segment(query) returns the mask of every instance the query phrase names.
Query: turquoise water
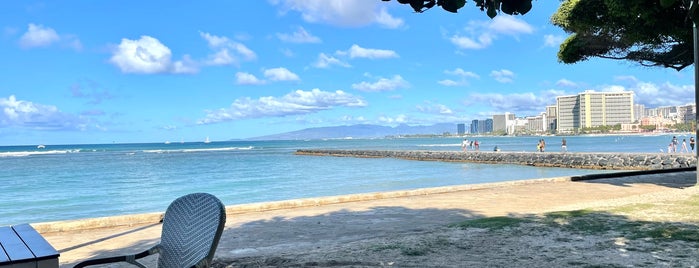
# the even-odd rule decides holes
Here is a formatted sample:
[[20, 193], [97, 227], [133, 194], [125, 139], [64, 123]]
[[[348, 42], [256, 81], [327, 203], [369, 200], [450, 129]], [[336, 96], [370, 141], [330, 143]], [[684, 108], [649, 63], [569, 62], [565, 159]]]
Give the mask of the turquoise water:
[[[298, 149], [318, 148], [335, 149], [425, 150], [460, 150], [461, 138], [408, 138], [404, 139], [285, 141], [238, 141], [205, 143], [73, 145], [48, 145], [42, 149], [32, 146], [0, 146], [0, 225], [86, 218], [163, 211], [173, 199], [190, 192], [208, 192], [217, 196], [227, 205], [346, 194], [517, 180], [598, 173], [608, 171], [553, 168], [540, 168], [527, 166], [415, 161], [395, 159], [368, 159], [341, 157], [303, 156], [293, 154]], [[658, 153], [667, 146], [672, 136], [584, 136], [567, 137], [569, 152], [639, 152]], [[496, 145], [504, 151], [534, 151], [539, 137], [478, 137], [482, 150], [489, 150]], [[547, 141], [547, 152], [560, 150], [560, 137], [544, 137]], [[678, 135], [680, 139], [689, 137]]]

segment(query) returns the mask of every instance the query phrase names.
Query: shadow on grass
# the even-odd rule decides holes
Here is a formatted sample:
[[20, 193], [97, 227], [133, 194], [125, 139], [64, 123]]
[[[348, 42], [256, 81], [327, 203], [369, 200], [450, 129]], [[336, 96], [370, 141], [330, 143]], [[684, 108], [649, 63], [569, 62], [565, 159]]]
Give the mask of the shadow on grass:
[[696, 224], [669, 221], [659, 222], [632, 219], [626, 216], [607, 212], [583, 210], [547, 213], [542, 215], [515, 215], [485, 218], [478, 214], [466, 210], [409, 209], [402, 207], [376, 207], [365, 211], [342, 210], [321, 215], [271, 219], [244, 223], [236, 228], [228, 229], [218, 249], [226, 257], [218, 258], [214, 267], [471, 267], [541, 267], [542, 263], [549, 267], [687, 267], [699, 264], [699, 229]]

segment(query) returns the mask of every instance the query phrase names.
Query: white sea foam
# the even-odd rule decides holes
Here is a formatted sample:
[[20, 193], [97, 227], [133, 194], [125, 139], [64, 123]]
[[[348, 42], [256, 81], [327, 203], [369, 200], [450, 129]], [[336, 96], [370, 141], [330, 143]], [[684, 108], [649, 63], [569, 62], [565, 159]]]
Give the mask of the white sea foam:
[[148, 153], [180, 153], [203, 152], [226, 151], [249, 150], [255, 149], [254, 148], [253, 146], [248, 146], [246, 147], [233, 147], [211, 148], [206, 148], [186, 149], [164, 150], [163, 149], [151, 150], [144, 150], [141, 152]]
[[0, 157], [23, 157], [33, 155], [43, 155], [58, 154], [77, 153], [80, 151], [76, 149], [77, 150], [61, 150], [39, 151], [29, 151], [7, 152], [0, 152]]

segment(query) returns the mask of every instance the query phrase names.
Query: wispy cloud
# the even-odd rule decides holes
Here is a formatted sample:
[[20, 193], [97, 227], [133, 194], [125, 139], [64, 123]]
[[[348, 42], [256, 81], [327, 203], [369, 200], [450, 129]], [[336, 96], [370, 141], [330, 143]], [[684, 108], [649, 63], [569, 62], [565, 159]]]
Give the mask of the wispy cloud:
[[366, 82], [366, 81], [354, 84], [352, 84], [352, 88], [362, 91], [370, 92], [374, 92], [389, 91], [401, 88], [406, 88], [411, 85], [399, 75], [395, 75], [391, 78], [380, 78], [374, 82]]
[[200, 32], [200, 36], [206, 40], [209, 47], [215, 51], [215, 53], [211, 54], [206, 62], [207, 65], [223, 65], [236, 64], [243, 60], [248, 61], [255, 60], [257, 57], [256, 53], [241, 43], [232, 40], [224, 36], [216, 36], [209, 33]]
[[511, 16], [498, 16], [490, 21], [471, 21], [465, 29], [465, 33], [455, 34], [448, 38], [452, 43], [461, 49], [482, 49], [490, 46], [499, 36], [504, 35], [516, 37], [522, 34], [530, 34], [534, 32], [534, 28], [524, 21]]
[[257, 99], [245, 98], [237, 99], [232, 103], [230, 107], [206, 111], [205, 118], [198, 120], [198, 124], [210, 124], [236, 120], [267, 117], [282, 117], [292, 115], [308, 114], [331, 109], [338, 107], [362, 107], [367, 105], [367, 102], [362, 98], [339, 90], [334, 92], [324, 91], [318, 89], [314, 89], [309, 91], [298, 90], [280, 97], [276, 97], [270, 96]]
[[348, 0], [269, 0], [270, 3], [280, 7], [280, 13], [285, 14], [291, 11], [300, 13], [304, 21], [311, 23], [322, 23], [341, 26], [358, 27], [373, 24], [377, 24], [386, 28], [397, 28], [404, 25], [403, 20], [390, 15], [380, 1], [366, 0], [346, 1]]
[[82, 50], [82, 45], [79, 39], [72, 35], [60, 35], [52, 28], [41, 25], [30, 23], [27, 30], [20, 38], [19, 43], [20, 47], [27, 49], [42, 47], [46, 47], [57, 44], [77, 50]]
[[295, 32], [291, 33], [276, 33], [277, 37], [282, 41], [292, 43], [320, 43], [322, 42], [320, 38], [311, 34], [302, 27], [298, 27]]
[[266, 81], [258, 79], [257, 77], [252, 74], [244, 72], [237, 72], [235, 76], [236, 76], [236, 84], [243, 85], [261, 85], [266, 83]]
[[438, 81], [437, 83], [446, 86], [465, 86], [469, 84], [467, 79], [472, 78], [479, 79], [480, 76], [472, 72], [464, 70], [460, 68], [457, 68], [453, 70], [445, 70], [444, 73], [450, 75], [458, 77], [458, 80], [446, 79]]
[[544, 46], [549, 47], [558, 47], [564, 41], [566, 37], [561, 35], [557, 35], [547, 34], [548, 35], [544, 35]]
[[560, 79], [554, 84], [559, 87], [572, 88], [578, 88], [579, 86], [578, 84], [574, 82], [567, 79]]
[[0, 127], [14, 127], [43, 130], [83, 130], [86, 126], [87, 122], [79, 117], [74, 115], [62, 112], [55, 106], [49, 105], [45, 105], [23, 100], [18, 100], [13, 94], [6, 98], [0, 98]]
[[324, 53], [320, 53], [317, 59], [312, 65], [313, 67], [320, 68], [328, 68], [332, 66], [351, 67], [351, 65], [339, 59], [332, 56], [330, 56]]
[[266, 69], [264, 72], [264, 76], [268, 79], [272, 81], [298, 81], [300, 80], [299, 76], [285, 68], [281, 67], [277, 67], [279, 68]]
[[491, 71], [490, 76], [497, 81], [501, 83], [512, 83], [514, 80], [515, 74], [511, 71], [506, 69], [502, 69], [500, 70], [495, 70]]
[[336, 54], [339, 55], [348, 56], [351, 58], [360, 58], [377, 59], [396, 58], [400, 56], [394, 51], [392, 50], [375, 49], [363, 48], [355, 44], [346, 51], [337, 51]]

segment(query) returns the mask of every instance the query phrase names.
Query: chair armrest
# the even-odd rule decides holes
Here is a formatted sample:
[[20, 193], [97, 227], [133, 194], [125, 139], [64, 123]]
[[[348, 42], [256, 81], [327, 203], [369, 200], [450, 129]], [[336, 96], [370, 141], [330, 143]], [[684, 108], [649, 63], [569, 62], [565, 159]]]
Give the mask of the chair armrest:
[[102, 264], [118, 262], [127, 262], [142, 268], [146, 268], [145, 266], [138, 262], [136, 260], [150, 255], [160, 253], [160, 244], [142, 252], [136, 254], [110, 257], [100, 258], [87, 260], [77, 264], [72, 268], [80, 268], [88, 266]]

